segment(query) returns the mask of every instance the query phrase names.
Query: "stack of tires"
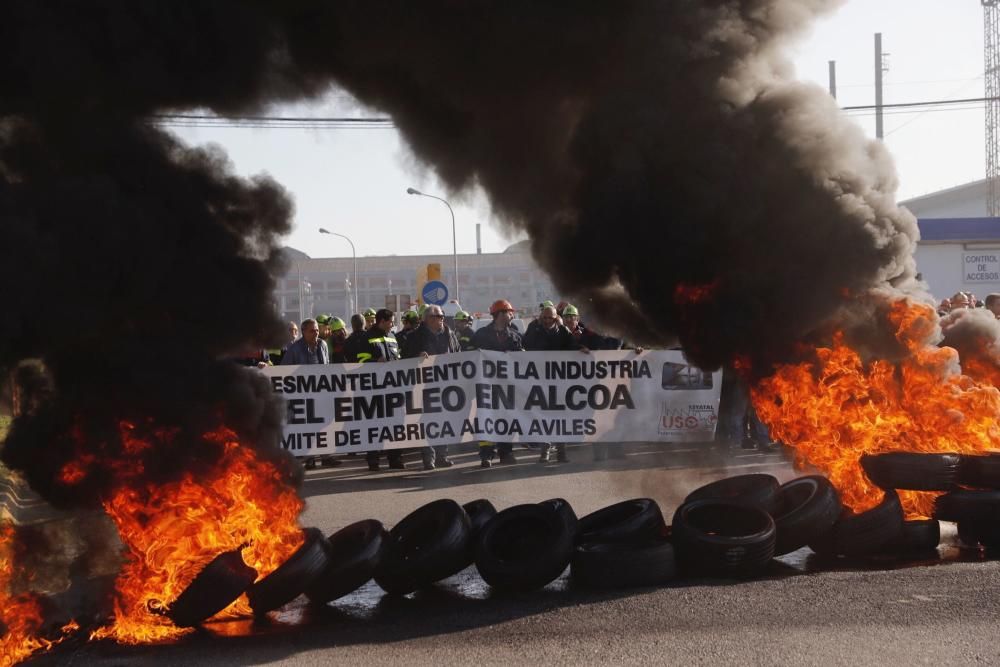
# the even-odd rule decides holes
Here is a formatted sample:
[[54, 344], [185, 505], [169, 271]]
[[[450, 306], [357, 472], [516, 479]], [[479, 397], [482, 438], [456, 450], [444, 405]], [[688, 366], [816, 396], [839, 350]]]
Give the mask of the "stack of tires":
[[934, 517], [939, 520], [957, 522], [958, 534], [963, 545], [972, 548], [1000, 549], [1000, 454], [989, 454], [980, 456], [960, 455], [955, 486], [962, 487], [940, 496], [935, 501]]
[[661, 510], [653, 499], [641, 498], [615, 504], [585, 516], [579, 521], [576, 547], [573, 554], [571, 570], [574, 581], [591, 588], [618, 588], [663, 585], [676, 577], [676, 565], [674, 551]]
[[763, 574], [774, 556], [789, 553], [817, 541], [826, 539], [832, 531], [841, 511], [839, 498], [829, 481], [819, 476], [802, 477], [781, 485], [772, 475], [748, 474], [728, 478], [711, 483], [693, 491], [677, 509], [673, 517], [672, 538], [681, 570], [693, 575], [747, 578]]

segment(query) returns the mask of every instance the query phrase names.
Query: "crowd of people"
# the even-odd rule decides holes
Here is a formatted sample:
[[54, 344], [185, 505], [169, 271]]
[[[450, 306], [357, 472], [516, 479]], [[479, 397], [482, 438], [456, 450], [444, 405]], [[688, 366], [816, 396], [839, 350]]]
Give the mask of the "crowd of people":
[[992, 293], [986, 296], [984, 300], [978, 300], [974, 293], [970, 292], [959, 291], [951, 297], [942, 299], [937, 310], [939, 316], [944, 317], [953, 312], [964, 309], [980, 308], [984, 308], [990, 311], [1000, 320], [1000, 293]]
[[[472, 316], [461, 310], [448, 319], [439, 305], [427, 305], [402, 313], [399, 326], [395, 326], [395, 313], [388, 309], [368, 309], [351, 317], [349, 334], [344, 319], [325, 314], [296, 323], [288, 322], [288, 343], [280, 350], [261, 351], [261, 356], [241, 358], [244, 364], [261, 366], [277, 363], [285, 365], [341, 363], [375, 363], [479, 349], [511, 352], [520, 351], [579, 351], [587, 354], [591, 350], [618, 349], [623, 345], [619, 339], [597, 333], [583, 324], [578, 307], [564, 302], [557, 305], [548, 300], [540, 304], [538, 314], [521, 333], [514, 323], [515, 309], [509, 301], [502, 299], [494, 302], [488, 311], [493, 321], [475, 331]], [[511, 443], [484, 442], [479, 443], [480, 466], [488, 469], [495, 463], [508, 464], [517, 462]], [[452, 467], [447, 445], [419, 448], [424, 470]], [[403, 454], [414, 450], [394, 449], [385, 452], [389, 469], [406, 469]], [[594, 448], [594, 460], [621, 456], [621, 448], [598, 444]], [[539, 450], [539, 463], [551, 462], [552, 447], [547, 443], [533, 443]], [[380, 470], [380, 452], [373, 451], [366, 454], [369, 471]], [[565, 443], [554, 446], [556, 462], [568, 462]], [[333, 457], [322, 457], [321, 464], [340, 465]], [[310, 460], [306, 466], [314, 467], [317, 460]]]

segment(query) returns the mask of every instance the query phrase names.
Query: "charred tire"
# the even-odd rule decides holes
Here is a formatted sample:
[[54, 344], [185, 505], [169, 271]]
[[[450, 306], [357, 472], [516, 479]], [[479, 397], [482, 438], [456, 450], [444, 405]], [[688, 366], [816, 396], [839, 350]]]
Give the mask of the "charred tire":
[[869, 479], [882, 489], [899, 489], [923, 491], [949, 491], [957, 488], [960, 468], [961, 457], [955, 453], [928, 454], [899, 452], [861, 456], [860, 463]]
[[452, 575], [467, 567], [469, 538], [471, 526], [468, 515], [454, 500], [442, 499], [422, 506], [404, 518], [390, 531], [388, 545], [374, 577], [377, 584], [389, 594], [404, 595]]
[[389, 540], [389, 534], [378, 520], [364, 520], [347, 526], [328, 537], [328, 564], [306, 593], [311, 602], [320, 604], [334, 600], [349, 594], [359, 588], [372, 578], [382, 558]]
[[990, 549], [995, 549], [1000, 548], [1000, 524], [990, 523], [964, 521], [958, 524], [958, 534], [962, 543], [970, 547], [977, 548], [981, 546]]
[[798, 478], [790, 481], [780, 487], [777, 494], [780, 508], [773, 516], [777, 533], [775, 549], [775, 555], [787, 554], [807, 545], [812, 541], [821, 539], [831, 531], [842, 511], [842, 505], [836, 490], [827, 478], [818, 475]]
[[759, 507], [748, 504], [706, 500], [700, 500], [682, 504], [673, 515], [672, 537], [679, 564], [682, 569], [694, 573], [738, 577], [750, 577], [761, 573], [774, 555], [776, 528], [772, 517]]
[[718, 480], [703, 486], [693, 491], [686, 497], [684, 504], [701, 500], [712, 500], [730, 503], [755, 505], [772, 515], [779, 510], [778, 495], [779, 484], [777, 479], [771, 475], [759, 473], [734, 476]]
[[573, 552], [575, 531], [571, 529], [564, 513], [542, 503], [530, 505], [519, 505], [501, 511], [484, 526], [476, 548], [475, 563], [480, 575], [491, 587], [502, 590], [526, 591], [541, 588], [562, 574], [571, 560]]
[[587, 515], [579, 520], [577, 535], [577, 542], [582, 543], [642, 543], [661, 538], [665, 527], [665, 521], [658, 505], [653, 499], [641, 498], [617, 503]]
[[262, 615], [289, 602], [308, 590], [328, 564], [329, 546], [325, 536], [316, 528], [304, 529], [305, 542], [278, 568], [252, 586], [247, 593], [250, 605], [256, 615]]
[[962, 490], [944, 494], [935, 499], [934, 508], [934, 518], [945, 521], [978, 523], [985, 524], [1000, 523], [1000, 491], [966, 491]]
[[882, 502], [874, 508], [858, 514], [844, 514], [825, 537], [810, 542], [809, 546], [819, 554], [858, 557], [884, 552], [888, 545], [899, 539], [902, 533], [904, 520], [902, 508], [897, 493], [893, 490], [886, 490]]
[[676, 566], [673, 546], [666, 540], [661, 539], [632, 543], [602, 543], [582, 544], [576, 548], [571, 565], [571, 573], [574, 581], [591, 588], [623, 588], [661, 585], [676, 577]]
[[940, 523], [936, 520], [915, 520], [911, 521], [904, 521], [902, 531], [898, 539], [889, 545], [887, 552], [903, 554], [932, 551], [936, 549], [940, 541]]
[[578, 533], [579, 527], [579, 521], [575, 512], [569, 503], [565, 499], [559, 498], [555, 498], [538, 503], [539, 506], [553, 511], [561, 518], [569, 532], [575, 537]]
[[976, 488], [1000, 489], [1000, 453], [980, 456], [965, 455], [961, 456], [961, 461], [958, 481], [959, 485]]
[[191, 583], [170, 606], [166, 614], [178, 627], [193, 627], [224, 609], [251, 587], [257, 576], [257, 571], [246, 565], [238, 549], [220, 554], [201, 570]]

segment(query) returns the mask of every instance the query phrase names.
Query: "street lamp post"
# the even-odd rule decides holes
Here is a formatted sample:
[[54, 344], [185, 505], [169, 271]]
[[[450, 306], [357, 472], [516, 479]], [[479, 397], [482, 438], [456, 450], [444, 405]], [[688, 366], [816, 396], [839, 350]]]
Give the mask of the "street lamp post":
[[352, 292], [353, 290], [353, 300], [357, 309], [358, 302], [358, 291], [359, 287], [358, 283], [357, 260], [355, 246], [350, 238], [342, 234], [330, 231], [324, 228], [319, 228], [319, 233], [337, 236], [343, 238], [348, 241], [352, 249], [353, 265], [353, 270], [354, 278]]
[[459, 292], [459, 277], [458, 272], [457, 247], [455, 221], [454, 213], [451, 206], [445, 199], [432, 195], [421, 192], [411, 187], [406, 190], [407, 194], [428, 197], [443, 202], [448, 208], [451, 215], [453, 235], [453, 260], [454, 264], [455, 294], [454, 299], [460, 303]]

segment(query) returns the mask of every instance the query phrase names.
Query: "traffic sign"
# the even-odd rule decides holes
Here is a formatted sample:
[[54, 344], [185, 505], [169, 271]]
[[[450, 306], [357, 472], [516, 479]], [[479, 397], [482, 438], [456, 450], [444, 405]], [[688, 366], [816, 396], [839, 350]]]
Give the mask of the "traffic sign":
[[449, 293], [447, 287], [443, 282], [437, 280], [433, 280], [427, 282], [423, 287], [421, 292], [424, 303], [435, 305], [442, 305], [446, 303]]

